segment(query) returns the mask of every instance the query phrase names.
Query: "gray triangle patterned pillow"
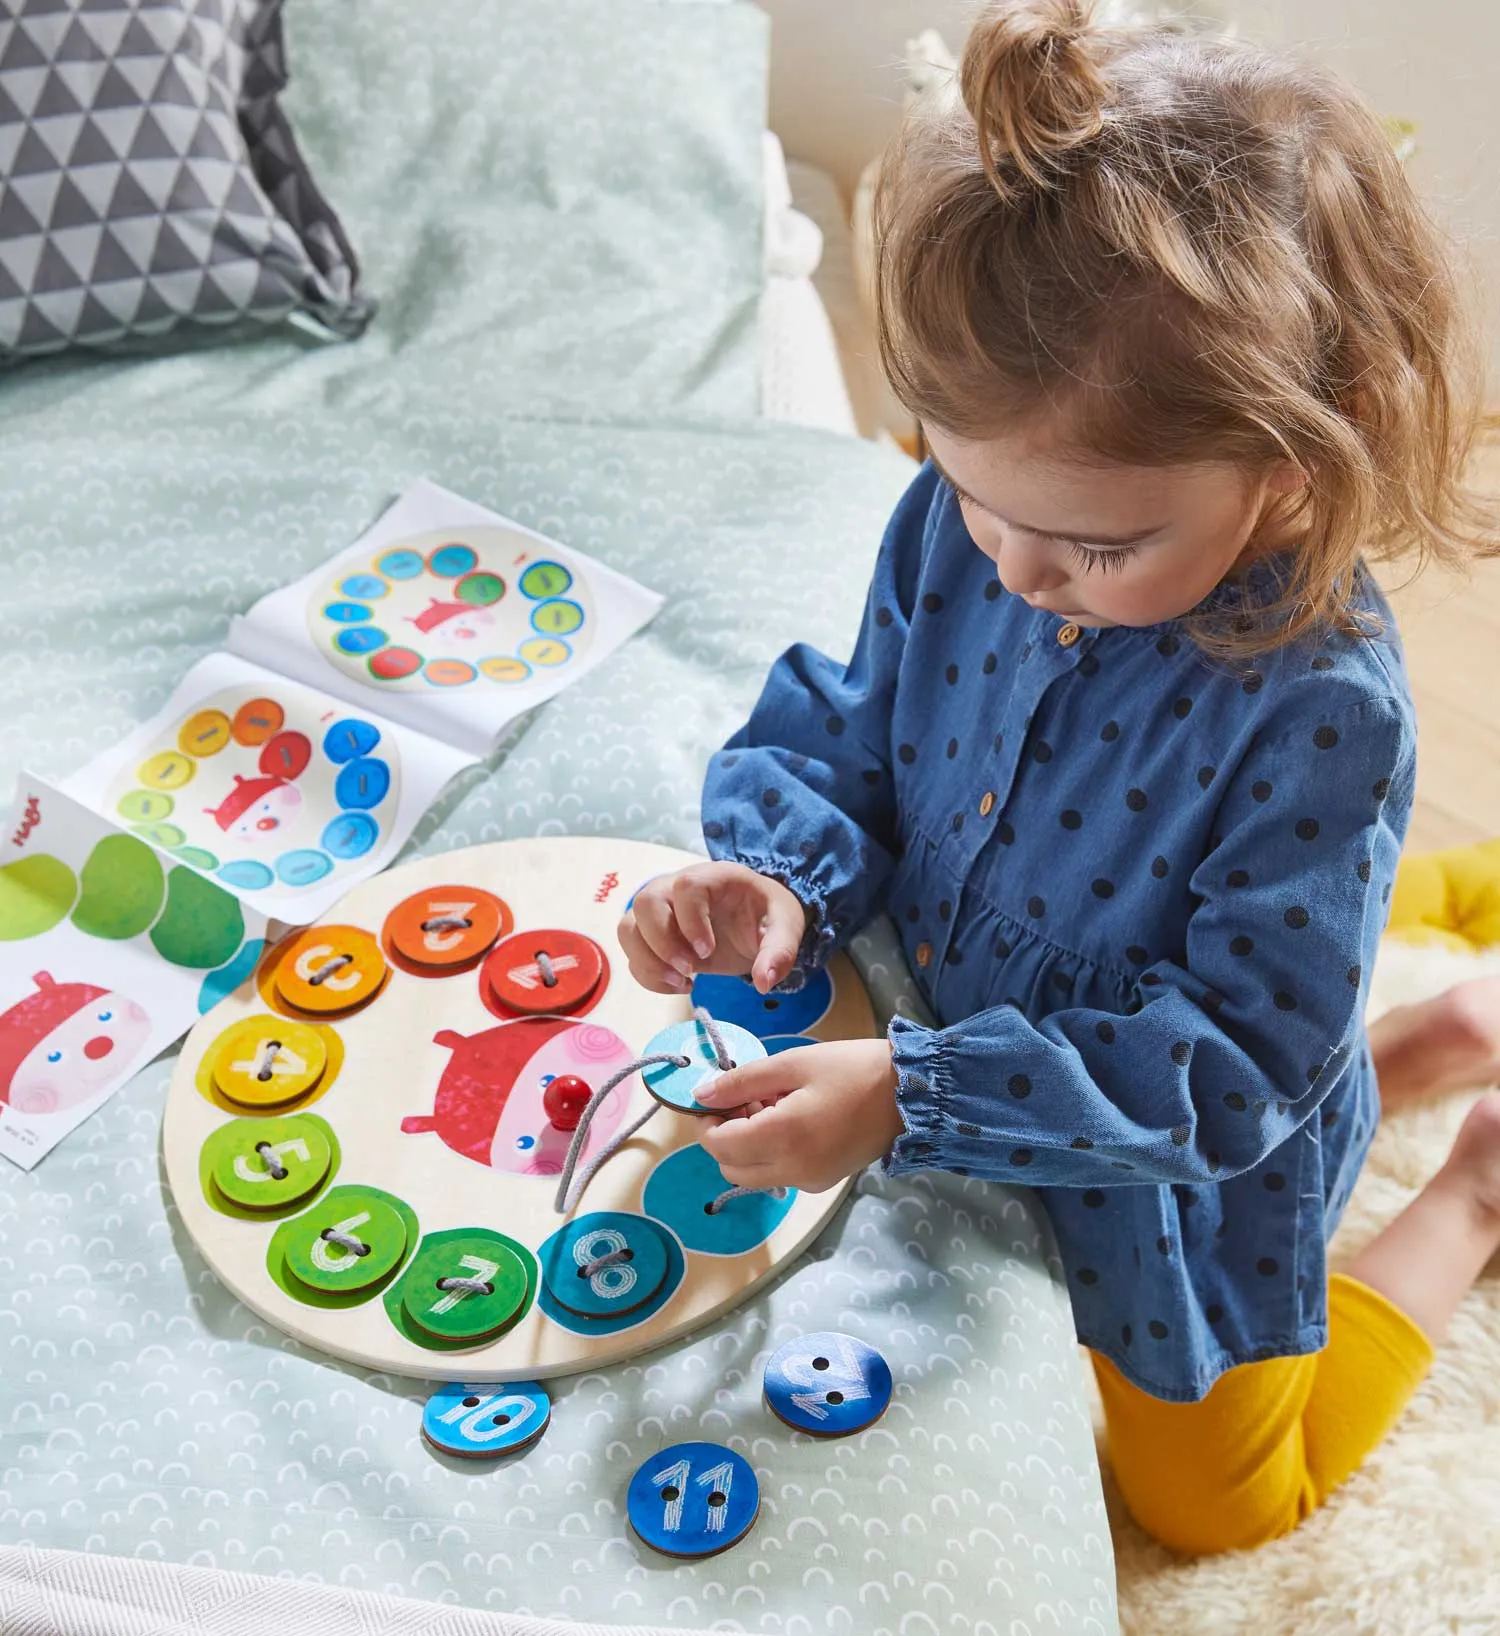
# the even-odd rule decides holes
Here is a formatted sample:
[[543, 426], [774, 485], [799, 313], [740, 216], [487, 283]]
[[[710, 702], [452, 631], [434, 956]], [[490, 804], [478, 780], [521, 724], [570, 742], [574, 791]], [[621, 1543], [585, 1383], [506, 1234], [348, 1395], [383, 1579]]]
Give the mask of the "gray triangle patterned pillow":
[[0, 0], [0, 363], [81, 346], [114, 347], [153, 340], [174, 332], [274, 323], [302, 311], [340, 337], [359, 334], [374, 308], [359, 290], [355, 252], [307, 169], [277, 99], [287, 83], [280, 0]]

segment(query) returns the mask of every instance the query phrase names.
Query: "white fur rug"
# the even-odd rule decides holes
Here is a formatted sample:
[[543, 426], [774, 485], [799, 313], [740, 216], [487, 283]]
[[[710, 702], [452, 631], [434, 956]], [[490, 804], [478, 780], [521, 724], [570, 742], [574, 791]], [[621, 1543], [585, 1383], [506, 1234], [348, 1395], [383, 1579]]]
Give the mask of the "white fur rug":
[[[1496, 1636], [1500, 1631], [1500, 1263], [1498, 1257], [1461, 1307], [1431, 1373], [1390, 1439], [1323, 1509], [1294, 1533], [1257, 1551], [1196, 1560], [1180, 1559], [1148, 1539], [1124, 1511], [1101, 1449], [1117, 1558], [1122, 1626], [1129, 1636], [1426, 1636]], [[1333, 1248], [1334, 1263], [1345, 1262], [1403, 1208], [1443, 1161], [1474, 1094], [1459, 1093], [1384, 1121]], [[1437, 993], [1467, 977], [1500, 972], [1500, 949], [1475, 958], [1387, 940], [1375, 975], [1370, 1014]]]

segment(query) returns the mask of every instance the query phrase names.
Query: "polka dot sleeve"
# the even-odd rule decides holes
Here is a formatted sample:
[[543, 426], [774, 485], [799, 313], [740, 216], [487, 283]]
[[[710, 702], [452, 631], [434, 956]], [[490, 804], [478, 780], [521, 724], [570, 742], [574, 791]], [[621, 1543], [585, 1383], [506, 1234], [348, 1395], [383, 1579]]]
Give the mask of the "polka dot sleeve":
[[1309, 1117], [1361, 1039], [1364, 975], [1373, 963], [1413, 795], [1414, 735], [1406, 703], [1378, 696], [1296, 725], [1252, 746], [1224, 794], [1213, 844], [1192, 877], [1197, 906], [1188, 925], [1185, 962], [1160, 961], [1140, 971], [1126, 1015], [1064, 1008], [1034, 1026], [1013, 1006], [1000, 1006], [935, 1031], [896, 1019], [891, 1031], [905, 1131], [887, 1164], [895, 1172], [932, 1167], [1056, 1187], [1221, 1181], [1254, 1167]]
[[891, 768], [891, 729], [895, 692], [938, 480], [929, 467], [920, 473], [893, 515], [879, 553], [854, 654], [845, 666], [800, 643], [777, 660], [748, 722], [709, 763], [702, 804], [704, 834], [712, 857], [737, 861], [786, 884], [809, 909], [809, 929], [799, 962], [805, 967], [821, 963], [837, 943], [880, 910], [898, 846], [898, 819]]

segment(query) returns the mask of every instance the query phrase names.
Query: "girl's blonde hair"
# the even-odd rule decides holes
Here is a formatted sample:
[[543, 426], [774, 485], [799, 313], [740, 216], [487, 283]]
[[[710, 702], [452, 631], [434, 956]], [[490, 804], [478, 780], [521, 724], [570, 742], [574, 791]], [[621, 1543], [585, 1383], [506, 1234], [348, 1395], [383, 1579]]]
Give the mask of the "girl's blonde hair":
[[1254, 469], [1290, 459], [1309, 479], [1292, 505], [1301, 548], [1277, 599], [1197, 618], [1194, 634], [1205, 649], [1231, 658], [1284, 644], [1325, 620], [1347, 627], [1357, 561], [1411, 553], [1452, 565], [1500, 549], [1492, 525], [1462, 482], [1477, 423], [1454, 291], [1438, 234], [1421, 209], [1381, 124], [1335, 76], [1234, 42], [1162, 29], [1096, 30], [1085, 0], [1010, 0], [986, 6], [968, 39], [954, 96], [925, 99], [909, 116], [884, 168], [876, 206], [881, 355], [898, 396], [918, 419], [963, 438], [984, 438], [1021, 414], [1053, 417], [1078, 455], [1142, 466], [1219, 459]]

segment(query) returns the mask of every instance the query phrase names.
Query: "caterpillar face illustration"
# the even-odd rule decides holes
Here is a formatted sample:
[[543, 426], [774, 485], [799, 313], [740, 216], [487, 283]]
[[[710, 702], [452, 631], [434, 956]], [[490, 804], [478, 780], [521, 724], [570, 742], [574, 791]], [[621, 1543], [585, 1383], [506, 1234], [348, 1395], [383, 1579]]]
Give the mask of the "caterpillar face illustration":
[[462, 651], [464, 647], [494, 630], [498, 622], [498, 614], [488, 606], [475, 606], [459, 601], [446, 601], [434, 598], [427, 609], [408, 621], [419, 630], [434, 638], [436, 647], [451, 646], [454, 651]]
[[304, 800], [292, 782], [305, 771], [311, 756], [311, 744], [302, 733], [281, 732], [266, 743], [258, 760], [259, 776], [250, 780], [236, 773], [230, 791], [216, 806], [204, 809], [223, 832], [241, 842], [257, 845], [269, 842], [300, 816]]

